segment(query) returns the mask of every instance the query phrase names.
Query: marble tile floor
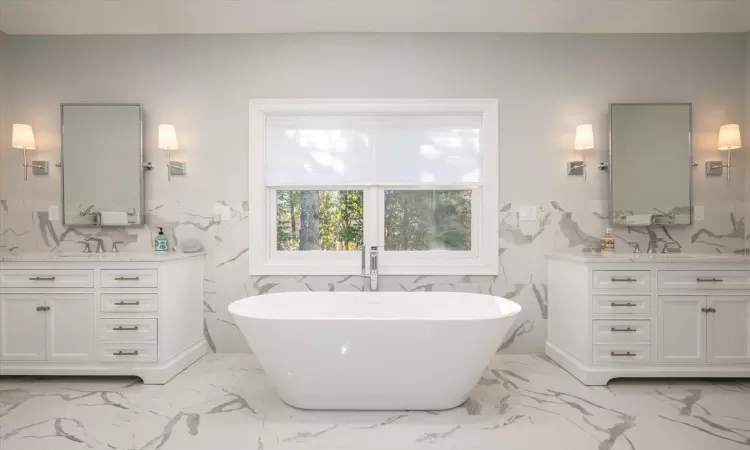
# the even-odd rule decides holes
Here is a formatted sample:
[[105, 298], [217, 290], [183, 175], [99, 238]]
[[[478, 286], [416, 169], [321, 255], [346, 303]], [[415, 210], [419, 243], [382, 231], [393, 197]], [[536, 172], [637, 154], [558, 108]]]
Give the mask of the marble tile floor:
[[130, 449], [233, 450], [318, 449], [322, 450], [481, 449], [567, 449], [676, 449], [725, 450], [750, 448], [750, 380], [625, 380], [612, 382], [608, 387], [585, 387], [544, 356], [496, 356], [469, 400], [461, 407], [442, 412], [302, 411], [281, 403], [254, 357], [243, 354], [212, 354], [204, 357], [165, 386], [145, 386], [136, 378], [57, 378], [7, 377], [0, 380], [0, 450]]

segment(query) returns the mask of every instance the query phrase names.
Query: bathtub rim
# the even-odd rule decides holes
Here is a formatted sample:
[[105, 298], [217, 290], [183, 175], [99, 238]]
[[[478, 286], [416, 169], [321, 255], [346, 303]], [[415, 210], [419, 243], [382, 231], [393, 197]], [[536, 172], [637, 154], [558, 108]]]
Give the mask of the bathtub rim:
[[[227, 306], [228, 312], [234, 316], [256, 320], [305, 321], [397, 321], [406, 322], [410, 321], [419, 322], [425, 321], [437, 322], [480, 321], [505, 319], [518, 316], [523, 311], [521, 305], [513, 300], [488, 294], [471, 293], [439, 292], [421, 292], [417, 293], [393, 291], [383, 292], [329, 292], [301, 291], [299, 292], [285, 292], [251, 296], [234, 301]], [[382, 293], [401, 294], [405, 295], [420, 294], [459, 294], [474, 297], [478, 296], [490, 298], [497, 309], [490, 314], [478, 315], [471, 317], [400, 317], [396, 316], [378, 317], [356, 317], [352, 316], [338, 317], [329, 316], [315, 317], [301, 315], [297, 314], [285, 316], [271, 316], [267, 314], [259, 314], [251, 315], [237, 311], [244, 305], [255, 301], [268, 300], [268, 297], [295, 294], [306, 296], [334, 294], [359, 294], [366, 295]], [[511, 310], [503, 313], [499, 313], [501, 303], [509, 306]]]

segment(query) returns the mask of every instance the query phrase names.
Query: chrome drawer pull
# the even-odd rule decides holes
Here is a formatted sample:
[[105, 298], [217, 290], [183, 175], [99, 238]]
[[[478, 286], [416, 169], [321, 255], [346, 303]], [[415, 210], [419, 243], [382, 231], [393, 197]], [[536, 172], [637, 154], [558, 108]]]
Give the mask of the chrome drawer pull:
[[723, 282], [723, 279], [715, 278], [700, 278], [700, 277], [695, 280], [700, 283], [703, 282]]
[[112, 354], [114, 356], [138, 356], [139, 352], [137, 350], [132, 352], [127, 352], [119, 351]]
[[120, 301], [120, 302], [113, 303], [118, 306], [136, 306], [140, 304], [140, 301], [130, 302]]
[[636, 354], [629, 351], [622, 353], [614, 352], [614, 351], [610, 353], [612, 357], [631, 357], [636, 356]]
[[629, 302], [621, 303], [615, 302], [611, 302], [611, 306], [614, 307], [635, 307], [636, 305], [635, 303]]
[[138, 331], [139, 327], [138, 326], [126, 327], [122, 326], [118, 326], [112, 329], [115, 331]]
[[115, 277], [114, 280], [119, 281], [137, 281], [141, 278], [138, 276], [134, 276], [136, 277]]
[[41, 277], [37, 276], [35, 277], [30, 277], [29, 280], [32, 281], [53, 281], [57, 278], [55, 276], [49, 277]]
[[636, 332], [636, 329], [629, 327], [625, 328], [621, 328], [611, 327], [611, 332]]
[[627, 278], [618, 278], [612, 277], [611, 280], [611, 282], [636, 282], [637, 280], [637, 279], [629, 277]]

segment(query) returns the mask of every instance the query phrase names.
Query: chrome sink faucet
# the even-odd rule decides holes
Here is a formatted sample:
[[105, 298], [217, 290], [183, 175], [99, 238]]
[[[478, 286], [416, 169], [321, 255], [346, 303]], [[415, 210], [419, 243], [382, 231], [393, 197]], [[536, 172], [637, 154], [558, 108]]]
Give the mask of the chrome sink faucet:
[[99, 253], [105, 253], [103, 239], [91, 236], [87, 236], [84, 240], [87, 242], [92, 241], [97, 242], [97, 247], [96, 252]]
[[361, 276], [363, 279], [363, 292], [364, 290], [364, 280], [369, 278], [370, 284], [369, 291], [379, 291], [378, 265], [378, 246], [371, 246], [369, 251], [370, 259], [370, 266], [369, 275], [366, 271], [366, 267], [367, 247], [363, 245], [362, 247], [361, 260]]
[[664, 238], [657, 238], [649, 241], [648, 245], [648, 249], [647, 254], [653, 254], [658, 250], [658, 246], [659, 242], [663, 242], [663, 248], [661, 252], [663, 254], [669, 253], [668, 246], [668, 239]]

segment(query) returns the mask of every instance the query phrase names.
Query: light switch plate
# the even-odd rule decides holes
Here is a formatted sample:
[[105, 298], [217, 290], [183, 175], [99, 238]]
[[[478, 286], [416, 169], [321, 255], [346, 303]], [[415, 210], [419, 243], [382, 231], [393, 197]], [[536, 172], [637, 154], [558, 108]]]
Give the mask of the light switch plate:
[[702, 221], [705, 219], [704, 206], [694, 206], [693, 208], [694, 220], [697, 221]]
[[59, 208], [58, 205], [50, 205], [48, 209], [48, 219], [51, 221], [55, 221], [60, 220], [59, 212]]
[[537, 207], [532, 205], [530, 206], [521, 206], [519, 212], [519, 220], [530, 221], [537, 220]]
[[231, 220], [232, 215], [230, 207], [222, 204], [216, 204], [214, 208], [214, 215], [219, 217], [221, 221], [227, 220]]

